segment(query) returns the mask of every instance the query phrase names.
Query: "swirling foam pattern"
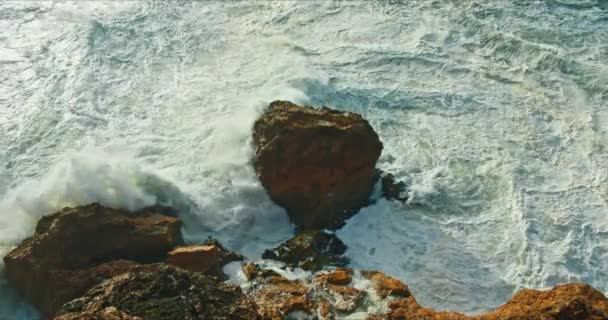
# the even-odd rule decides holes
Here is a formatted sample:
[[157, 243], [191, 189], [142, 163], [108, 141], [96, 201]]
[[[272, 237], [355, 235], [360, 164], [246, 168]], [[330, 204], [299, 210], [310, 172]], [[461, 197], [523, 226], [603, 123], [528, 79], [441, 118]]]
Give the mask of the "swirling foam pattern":
[[[381, 200], [354, 216], [338, 234], [348, 245], [353, 267], [381, 269], [406, 281], [423, 305], [473, 313], [491, 309], [521, 287], [543, 288], [567, 281], [584, 281], [607, 293], [608, 287], [608, 6], [604, 0], [486, 1], [260, 1], [218, 2], [159, 1], [155, 2], [92, 1], [54, 2], [3, 1], [0, 6], [0, 250], [5, 252], [30, 233], [37, 218], [61, 207], [95, 201], [132, 210], [159, 201], [179, 207], [187, 226], [185, 232], [191, 242], [211, 235], [251, 257], [289, 237], [293, 229], [282, 210], [270, 201], [251, 170], [250, 127], [269, 100], [284, 99], [359, 112], [369, 119], [386, 145], [379, 167], [408, 181], [411, 187], [409, 203], [402, 205]], [[0, 289], [0, 318], [33, 319], [37, 316], [4, 285]]]

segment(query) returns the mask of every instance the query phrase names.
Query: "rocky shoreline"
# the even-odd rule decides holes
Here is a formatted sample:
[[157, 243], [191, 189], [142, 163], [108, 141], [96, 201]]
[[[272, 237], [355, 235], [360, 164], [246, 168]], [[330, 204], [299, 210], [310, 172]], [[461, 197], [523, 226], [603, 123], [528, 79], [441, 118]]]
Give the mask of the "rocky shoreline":
[[[249, 261], [212, 239], [200, 244], [184, 244], [181, 234], [182, 221], [172, 208], [156, 206], [133, 212], [93, 204], [60, 210], [39, 220], [34, 235], [23, 242], [4, 257], [5, 275], [11, 285], [41, 312], [45, 319], [65, 320], [86, 319], [130, 320], [225, 319], [365, 319], [369, 320], [428, 319], [525, 320], [608, 319], [608, 300], [602, 293], [583, 283], [562, 284], [548, 291], [522, 290], [494, 311], [482, 315], [470, 316], [448, 311], [438, 311], [420, 306], [404, 283], [381, 272], [349, 269], [345, 246], [332, 231], [342, 226], [347, 219], [368, 203], [371, 190], [380, 178], [384, 197], [398, 201], [406, 201], [406, 185], [388, 174], [378, 172], [374, 166], [382, 150], [382, 144], [370, 124], [359, 115], [322, 108], [302, 107], [286, 101], [274, 101], [254, 125], [255, 168], [259, 178], [273, 200], [284, 208], [298, 230], [296, 235], [276, 248], [268, 248], [261, 261]], [[294, 270], [304, 270], [295, 275]]]

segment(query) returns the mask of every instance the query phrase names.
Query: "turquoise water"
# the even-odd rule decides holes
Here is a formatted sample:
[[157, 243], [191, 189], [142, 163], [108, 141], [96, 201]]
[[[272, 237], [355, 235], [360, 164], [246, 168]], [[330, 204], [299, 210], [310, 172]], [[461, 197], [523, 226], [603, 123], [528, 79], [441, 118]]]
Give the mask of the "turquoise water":
[[[253, 258], [290, 236], [293, 229], [282, 210], [270, 202], [251, 169], [250, 126], [270, 100], [283, 99], [359, 112], [369, 119], [386, 146], [378, 166], [411, 184], [410, 203], [403, 205], [382, 200], [353, 217], [338, 234], [348, 244], [353, 267], [381, 269], [404, 280], [422, 305], [471, 313], [492, 309], [521, 287], [544, 288], [566, 281], [584, 281], [608, 293], [608, 6], [606, 1], [429, 1], [358, 1], [126, 2], [119, 1], [33, 2], [0, 2], [0, 246], [2, 254], [31, 233], [37, 218], [61, 207], [98, 201], [106, 205], [134, 209], [160, 201], [179, 207], [186, 224], [185, 235], [191, 242], [214, 235], [228, 246]], [[0, 318], [19, 319], [36, 318], [4, 285], [0, 291]]]

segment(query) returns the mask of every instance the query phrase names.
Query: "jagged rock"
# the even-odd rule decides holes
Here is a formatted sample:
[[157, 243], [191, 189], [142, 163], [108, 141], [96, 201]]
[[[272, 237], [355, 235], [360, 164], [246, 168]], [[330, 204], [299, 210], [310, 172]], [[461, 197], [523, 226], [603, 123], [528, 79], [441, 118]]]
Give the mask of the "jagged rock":
[[338, 312], [345, 313], [349, 313], [354, 311], [359, 307], [366, 296], [366, 292], [357, 289], [347, 285], [351, 284], [353, 271], [350, 269], [344, 269], [340, 268], [334, 270], [326, 271], [322, 271], [314, 275], [312, 285], [316, 294], [315, 301], [321, 301], [328, 302], [328, 304], [321, 305], [319, 311], [323, 317], [330, 318]]
[[97, 204], [63, 209], [56, 213], [43, 218], [38, 222], [35, 235], [25, 240], [4, 258], [6, 276], [13, 286], [46, 316], [53, 315], [62, 304], [81, 295], [89, 288], [106, 279], [128, 270], [139, 262], [161, 261], [169, 249], [181, 242], [179, 220], [158, 213], [152, 209], [131, 213], [120, 210], [105, 208]]
[[349, 261], [343, 256], [346, 250], [346, 246], [335, 234], [327, 233], [323, 231], [306, 231], [300, 233], [279, 246], [272, 250], [266, 250], [263, 254], [263, 258], [278, 260], [284, 262], [292, 267], [299, 267], [305, 270], [314, 271], [320, 270], [325, 266], [345, 266]]
[[315, 274], [314, 281], [319, 284], [324, 285], [328, 284], [335, 285], [347, 285], [352, 282], [352, 278], [353, 272], [351, 269], [342, 268], [338, 268], [333, 270], [325, 272], [320, 272]]
[[376, 292], [381, 298], [385, 298], [390, 295], [394, 296], [409, 297], [411, 294], [407, 286], [400, 281], [385, 274], [377, 271], [362, 271], [361, 273], [363, 277], [371, 281]]
[[382, 195], [387, 199], [392, 200], [397, 200], [402, 202], [406, 202], [408, 198], [406, 192], [407, 186], [405, 182], [397, 180], [393, 174], [388, 173], [380, 172], [381, 176]]
[[[397, 300], [389, 301], [388, 306], [389, 312], [381, 315], [374, 315], [367, 318], [367, 320], [426, 320], [430, 319], [437, 320], [466, 320], [471, 318], [461, 314], [453, 312], [436, 311], [432, 309], [421, 307], [416, 301], [413, 296], [409, 296], [409, 297]], [[536, 320], [536, 318], [526, 318], [529, 320]], [[495, 319], [498, 320], [504, 320], [502, 319]]]
[[466, 316], [455, 312], [439, 311], [428, 308], [421, 307], [407, 290], [407, 286], [397, 280], [380, 273], [374, 272], [371, 279], [377, 292], [380, 296], [388, 294], [394, 295], [396, 290], [402, 298], [388, 302], [388, 313], [370, 316], [367, 320], [424, 320], [428, 319], [445, 320], [574, 320], [608, 320], [608, 299], [600, 292], [586, 284], [576, 283], [561, 285], [547, 291], [524, 289], [512, 297], [508, 302], [492, 312], [476, 316]]
[[92, 310], [80, 313], [73, 313], [65, 314], [55, 317], [54, 320], [145, 320], [140, 317], [132, 316], [125, 313], [119, 310], [114, 307], [109, 307], [99, 310]]
[[251, 281], [252, 280], [259, 278], [266, 279], [264, 278], [276, 277], [280, 276], [277, 272], [272, 270], [266, 269], [261, 269], [258, 264], [252, 263], [248, 263], [244, 265], [243, 265], [242, 269], [247, 279]]
[[559, 285], [548, 291], [542, 291], [526, 289], [520, 291], [516, 294], [505, 304], [500, 307], [495, 311], [481, 316], [478, 320], [492, 320], [496, 319], [507, 320], [520, 320], [535, 319], [558, 320], [574, 319], [579, 320], [604, 320], [608, 319], [608, 299], [606, 296], [589, 285], [582, 283], [571, 283], [573, 284]]
[[[523, 290], [518, 293], [508, 302], [495, 311], [480, 315], [468, 316], [456, 312], [440, 311], [420, 306], [406, 284], [381, 272], [371, 271], [354, 272], [350, 269], [339, 268], [319, 271], [308, 277], [296, 280], [289, 280], [273, 271], [263, 276], [267, 270], [262, 270], [259, 265], [249, 264], [242, 268], [255, 276], [249, 277], [252, 281], [247, 287], [247, 292], [259, 305], [260, 313], [268, 319], [284, 319], [287, 314], [298, 311], [307, 315], [311, 319], [334, 319], [338, 318], [380, 320], [552, 320], [608, 320], [608, 299], [600, 292], [585, 284], [577, 283], [558, 286], [548, 291]], [[377, 310], [377, 314], [368, 315], [371, 310]]]
[[256, 305], [252, 300], [245, 296], [239, 287], [220, 282], [217, 278], [194, 272], [190, 272], [177, 267], [160, 263], [135, 267], [130, 272], [122, 274], [104, 282], [88, 291], [85, 296], [65, 304], [59, 312], [55, 320], [65, 320], [80, 319], [81, 315], [94, 314], [111, 307], [131, 317], [140, 317], [147, 320], [173, 320], [194, 319], [217, 320], [223, 319], [238, 320], [253, 320], [260, 319]]
[[260, 315], [265, 319], [275, 320], [286, 319], [290, 314], [299, 313], [311, 319], [333, 319], [337, 314], [346, 315], [351, 313], [361, 306], [367, 293], [351, 286], [353, 271], [349, 269], [340, 269], [320, 271], [309, 278], [291, 280], [279, 275], [275, 271], [262, 269], [259, 265], [250, 263], [243, 266], [243, 270], [252, 281], [248, 288], [247, 294], [253, 298], [258, 306]]
[[255, 168], [259, 178], [273, 200], [286, 209], [292, 222], [305, 229], [329, 229], [338, 228], [361, 207], [367, 204], [375, 177], [375, 165], [381, 153], [383, 146], [370, 124], [358, 114], [333, 110], [325, 107], [318, 109], [306, 106], [299, 106], [287, 101], [276, 101], [271, 103], [267, 110], [254, 124], [253, 141], [256, 149], [255, 160]]
[[306, 283], [302, 281], [291, 281], [282, 277], [270, 277], [263, 280], [261, 284], [249, 293], [253, 298], [259, 309], [259, 313], [263, 319], [274, 320], [281, 320], [285, 319], [287, 315], [298, 311], [312, 316], [316, 306], [314, 299], [309, 299], [308, 294], [308, 287]]
[[216, 276], [222, 279], [226, 279], [226, 275], [222, 272], [222, 267], [229, 262], [243, 260], [242, 256], [226, 249], [216, 240], [211, 239], [200, 245], [193, 245], [178, 247], [169, 252], [166, 259], [166, 263], [177, 266], [192, 272], [200, 272]]

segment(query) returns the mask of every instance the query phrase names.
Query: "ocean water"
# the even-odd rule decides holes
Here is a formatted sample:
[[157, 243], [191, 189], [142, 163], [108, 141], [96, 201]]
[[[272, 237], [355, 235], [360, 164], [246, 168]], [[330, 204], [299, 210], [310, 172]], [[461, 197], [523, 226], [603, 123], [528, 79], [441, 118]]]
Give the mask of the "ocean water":
[[[353, 268], [380, 269], [405, 281], [422, 305], [474, 314], [493, 309], [522, 287], [545, 288], [564, 282], [584, 281], [608, 293], [608, 2], [604, 0], [568, 0], [320, 1], [73, 1], [2, 1], [0, 5], [0, 253], [4, 254], [32, 232], [38, 218], [62, 207], [96, 202], [132, 210], [158, 202], [173, 205], [181, 211], [187, 240], [196, 241], [212, 236], [255, 260], [264, 250], [290, 237], [294, 230], [283, 210], [270, 201], [251, 169], [251, 125], [271, 100], [282, 99], [358, 112], [369, 120], [386, 146], [378, 166], [410, 184], [410, 200], [406, 205], [380, 199], [349, 220], [337, 234], [347, 243]], [[0, 319], [38, 319], [36, 313], [1, 281], [0, 286]]]

